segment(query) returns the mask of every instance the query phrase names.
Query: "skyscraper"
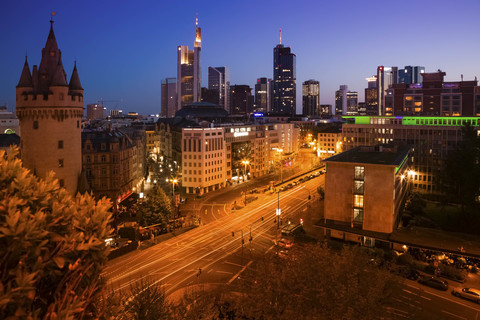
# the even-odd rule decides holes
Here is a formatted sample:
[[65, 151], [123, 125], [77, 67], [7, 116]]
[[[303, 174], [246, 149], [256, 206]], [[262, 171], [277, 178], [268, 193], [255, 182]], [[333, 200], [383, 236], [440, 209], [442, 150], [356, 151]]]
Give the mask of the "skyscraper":
[[273, 65], [274, 69], [273, 71], [274, 75], [273, 79], [274, 83], [274, 90], [273, 105], [272, 112], [278, 114], [288, 114], [292, 116], [296, 114], [296, 55], [292, 53], [290, 47], [285, 47], [281, 43], [281, 30], [280, 32], [280, 43], [274, 49]]
[[271, 111], [271, 89], [270, 87], [271, 83], [271, 79], [265, 78], [267, 77], [263, 77], [257, 79], [255, 86], [255, 112], [267, 113]]
[[347, 115], [356, 115], [358, 110], [358, 92], [354, 91], [348, 91], [347, 94]]
[[348, 86], [346, 85], [340, 85], [340, 89], [335, 92], [335, 114], [338, 115], [346, 115], [347, 113], [347, 96]]
[[194, 50], [189, 50], [187, 46], [177, 46], [177, 110], [188, 104], [201, 101], [201, 63], [200, 59], [201, 47], [201, 29], [198, 25], [198, 17], [196, 20], [196, 34], [194, 46]]
[[413, 84], [418, 83], [422, 83], [422, 78], [421, 74], [425, 72], [425, 67], [421, 66], [405, 66], [404, 68], [399, 70], [398, 73], [398, 83]]
[[368, 83], [367, 88], [365, 88], [365, 103], [366, 113], [369, 115], [378, 115], [378, 103], [377, 94], [378, 96], [377, 87], [377, 79], [376, 75], [366, 79]]
[[321, 112], [320, 111], [320, 85], [318, 81], [314, 80], [310, 80], [303, 82], [302, 88], [303, 104], [303, 116], [319, 116]]
[[16, 88], [16, 107], [17, 115], [20, 121], [23, 165], [39, 177], [45, 178], [50, 171], [54, 171], [61, 187], [65, 187], [73, 196], [77, 191], [78, 183], [82, 169], [81, 148], [81, 128], [80, 124], [83, 114], [83, 91], [75, 63], [70, 80], [68, 83], [61, 57], [61, 51], [58, 47], [53, 29], [53, 21], [51, 21], [50, 31], [45, 46], [42, 51], [40, 66], [33, 65], [33, 73], [31, 73], [26, 59], [19, 82]]
[[246, 85], [232, 85], [231, 88], [231, 108], [230, 113], [233, 115], [246, 114], [251, 112], [252, 107], [251, 90], [250, 86]]
[[225, 67], [208, 67], [208, 89], [218, 91], [218, 102], [214, 102], [224, 108], [225, 110], [229, 111], [229, 107], [230, 103], [229, 99], [230, 81], [230, 72], [229, 68]]
[[161, 116], [168, 117], [172, 117], [175, 115], [177, 104], [177, 78], [167, 78], [161, 81]]

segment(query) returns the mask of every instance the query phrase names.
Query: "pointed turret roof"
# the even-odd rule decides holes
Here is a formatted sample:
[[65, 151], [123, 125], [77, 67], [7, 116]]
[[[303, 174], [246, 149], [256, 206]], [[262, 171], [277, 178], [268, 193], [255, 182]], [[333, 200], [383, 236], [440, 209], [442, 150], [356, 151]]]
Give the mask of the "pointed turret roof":
[[51, 86], [68, 86], [68, 84], [66, 78], [66, 73], [65, 73], [61, 59], [60, 59], [55, 73], [52, 81], [50, 85]]
[[30, 71], [27, 59], [27, 57], [25, 57], [25, 61], [21, 76], [19, 82], [17, 86], [17, 88], [26, 87], [33, 87], [32, 77]]
[[45, 48], [58, 50], [58, 45], [56, 41], [55, 35], [53, 29], [53, 25], [54, 21], [52, 20], [50, 20], [51, 25], [50, 28], [49, 34], [46, 43]]
[[[57, 73], [62, 73], [66, 79], [66, 75], [61, 61], [61, 52], [58, 48], [53, 29], [53, 21], [50, 21], [51, 25], [50, 30], [45, 46], [42, 51], [42, 58], [38, 70], [39, 75], [38, 88], [39, 92], [48, 92], [48, 87], [53, 84], [58, 85], [64, 85], [63, 82], [67, 83], [66, 80], [62, 81], [60, 74], [54, 82], [54, 78], [56, 78]], [[57, 70], [61, 65], [61, 70], [57, 71]]]
[[69, 89], [72, 90], [83, 90], [79, 77], [76, 66], [76, 62], [75, 60], [74, 66], [69, 85]]

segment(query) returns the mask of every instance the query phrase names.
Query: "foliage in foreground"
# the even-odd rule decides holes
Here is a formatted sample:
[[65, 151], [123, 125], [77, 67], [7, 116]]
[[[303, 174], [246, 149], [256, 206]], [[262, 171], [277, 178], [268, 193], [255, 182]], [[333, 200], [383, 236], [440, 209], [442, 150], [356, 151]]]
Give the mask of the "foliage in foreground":
[[97, 202], [89, 194], [73, 197], [64, 189], [60, 187], [52, 172], [44, 179], [39, 179], [22, 166], [21, 161], [16, 158], [18, 150], [14, 150], [7, 156], [0, 150], [0, 319], [85, 319], [94, 318], [98, 313], [93, 304], [102, 287], [100, 276], [103, 266], [107, 260], [108, 251], [103, 240], [110, 234], [108, 209], [111, 204], [105, 198]]

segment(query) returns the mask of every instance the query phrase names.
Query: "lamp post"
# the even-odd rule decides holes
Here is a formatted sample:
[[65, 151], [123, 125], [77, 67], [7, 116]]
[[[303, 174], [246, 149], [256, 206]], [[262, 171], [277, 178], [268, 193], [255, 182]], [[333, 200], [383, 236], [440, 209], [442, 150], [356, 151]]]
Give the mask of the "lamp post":
[[243, 159], [242, 164], [244, 164], [245, 167], [244, 172], [245, 178], [245, 182], [247, 179], [247, 170], [246, 172], [247, 168], [248, 163], [249, 165], [249, 160], [244, 160]]
[[281, 212], [281, 210], [279, 206], [279, 197], [280, 191], [278, 191], [277, 194], [278, 195], [277, 202], [276, 217], [277, 215], [277, 231], [279, 228], [279, 224]]
[[281, 155], [283, 151], [283, 149], [277, 149], [277, 150], [279, 157], [280, 168], [281, 176], [281, 182], [283, 182], [283, 174], [282, 161], [282, 157]]
[[171, 182], [172, 184], [172, 199], [174, 203], [175, 208], [178, 209], [178, 206], [176, 201], [174, 192], [175, 184], [179, 182], [178, 181], [177, 179], [170, 179], [170, 181], [167, 177], [166, 182]]

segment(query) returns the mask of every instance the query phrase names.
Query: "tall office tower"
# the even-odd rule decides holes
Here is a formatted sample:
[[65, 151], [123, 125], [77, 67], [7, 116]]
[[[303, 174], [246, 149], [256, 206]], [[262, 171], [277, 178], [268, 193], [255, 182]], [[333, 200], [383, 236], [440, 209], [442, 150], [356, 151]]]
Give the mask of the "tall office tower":
[[187, 46], [177, 46], [177, 110], [188, 104], [201, 101], [201, 69], [200, 65], [201, 63], [200, 59], [201, 47], [201, 29], [198, 25], [198, 17], [196, 20], [196, 36], [194, 46], [194, 50], [189, 50]]
[[88, 104], [86, 108], [87, 114], [86, 118], [88, 119], [86, 120], [99, 120], [106, 119], [107, 117], [107, 108], [100, 104]]
[[320, 116], [320, 86], [319, 81], [313, 80], [308, 80], [303, 83], [302, 87], [303, 105], [303, 116]]
[[161, 116], [168, 117], [172, 117], [175, 115], [177, 102], [177, 78], [167, 78], [161, 81]]
[[208, 102], [214, 104], [219, 105], [219, 91], [218, 91], [214, 89], [210, 89], [203, 87], [201, 89], [201, 101], [204, 102]]
[[229, 68], [225, 67], [209, 67], [208, 72], [208, 89], [218, 91], [218, 102], [214, 102], [222, 107], [228, 111], [230, 103], [229, 102], [230, 78], [230, 72]]
[[421, 66], [405, 66], [404, 68], [399, 70], [398, 73], [398, 83], [413, 84], [418, 83], [422, 83], [422, 78], [421, 73], [422, 75], [425, 71], [425, 67]]
[[270, 97], [271, 89], [270, 87], [271, 83], [271, 79], [263, 77], [257, 79], [255, 86], [255, 112], [267, 113], [271, 111], [271, 95]]
[[39, 68], [34, 64], [32, 75], [26, 59], [19, 82], [16, 88], [16, 111], [20, 122], [23, 165], [39, 177], [44, 178], [52, 169], [59, 180], [60, 186], [65, 187], [73, 196], [77, 191], [78, 183], [82, 168], [81, 149], [81, 121], [83, 114], [83, 91], [75, 63], [69, 83], [62, 63], [61, 54], [57, 44], [53, 29], [53, 21], [51, 21], [50, 30], [45, 46], [42, 51], [42, 56]]
[[378, 115], [378, 104], [377, 93], [378, 95], [377, 88], [377, 79], [376, 75], [366, 79], [368, 83], [367, 88], [365, 88], [365, 103], [366, 113], [369, 115]]
[[274, 83], [274, 88], [273, 105], [272, 112], [278, 114], [288, 114], [294, 116], [296, 113], [296, 55], [292, 53], [290, 47], [284, 47], [281, 43], [281, 30], [280, 32], [280, 43], [274, 49], [273, 65], [274, 69], [273, 71], [274, 75], [273, 79]]
[[233, 115], [245, 114], [250, 113], [252, 109], [251, 88], [247, 85], [234, 85], [230, 87], [231, 95], [231, 108], [230, 113]]
[[377, 89], [377, 99], [378, 115], [380, 116], [385, 115], [385, 101], [386, 93], [390, 85], [397, 83], [396, 79], [394, 78], [396, 74], [395, 71], [395, 67], [390, 67], [379, 66], [377, 69], [377, 79], [376, 83]]
[[356, 115], [358, 111], [358, 92], [354, 91], [348, 91], [347, 94], [347, 115]]
[[346, 115], [347, 113], [347, 96], [348, 86], [346, 85], [340, 85], [340, 89], [335, 92], [335, 114], [338, 115]]

